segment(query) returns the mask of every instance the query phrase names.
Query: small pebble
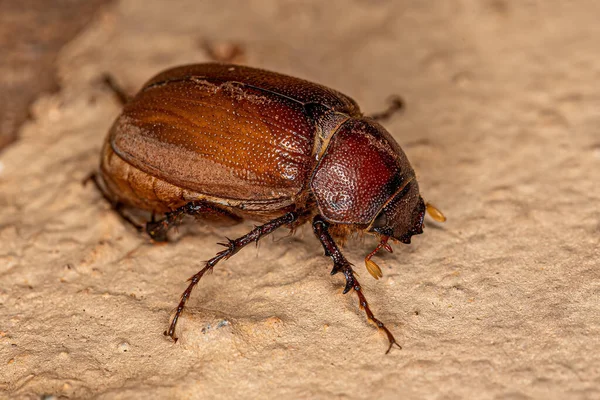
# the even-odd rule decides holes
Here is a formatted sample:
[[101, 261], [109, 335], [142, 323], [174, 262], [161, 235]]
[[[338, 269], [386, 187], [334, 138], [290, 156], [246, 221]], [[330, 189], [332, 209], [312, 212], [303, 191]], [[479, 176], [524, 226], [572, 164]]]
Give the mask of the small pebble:
[[217, 329], [222, 327], [227, 326], [230, 324], [228, 320], [221, 320], [217, 325]]
[[129, 343], [125, 341], [125, 342], [120, 343], [117, 347], [118, 351], [124, 353], [129, 351]]

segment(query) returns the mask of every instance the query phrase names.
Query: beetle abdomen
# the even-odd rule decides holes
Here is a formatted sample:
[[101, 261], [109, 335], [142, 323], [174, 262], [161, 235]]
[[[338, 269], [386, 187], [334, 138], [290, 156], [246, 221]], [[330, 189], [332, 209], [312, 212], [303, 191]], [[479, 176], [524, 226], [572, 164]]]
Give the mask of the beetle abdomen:
[[259, 201], [232, 200], [211, 196], [180, 187], [143, 171], [122, 159], [113, 150], [109, 142], [106, 142], [103, 148], [100, 170], [101, 185], [107, 196], [114, 202], [160, 214], [171, 211], [193, 201], [205, 201], [234, 215], [241, 217], [249, 217], [258, 221], [266, 221], [279, 216], [295, 208], [293, 199], [278, 199]]
[[142, 171], [179, 187], [210, 196], [233, 200], [262, 201], [291, 198], [302, 190], [313, 165], [312, 154], [314, 138], [314, 126], [304, 112], [302, 104], [275, 94], [271, 94], [234, 82], [216, 84], [195, 78], [181, 81], [175, 80], [160, 84], [150, 84], [125, 106], [123, 113], [115, 123], [110, 134], [110, 144], [115, 153], [124, 160]]
[[101, 160], [100, 175], [103, 185], [103, 189], [113, 201], [137, 208], [159, 213], [164, 213], [181, 206], [192, 200], [196, 200], [201, 197], [197, 194], [183, 189], [152, 176], [133, 166], [115, 154], [110, 143], [106, 142], [103, 147]]

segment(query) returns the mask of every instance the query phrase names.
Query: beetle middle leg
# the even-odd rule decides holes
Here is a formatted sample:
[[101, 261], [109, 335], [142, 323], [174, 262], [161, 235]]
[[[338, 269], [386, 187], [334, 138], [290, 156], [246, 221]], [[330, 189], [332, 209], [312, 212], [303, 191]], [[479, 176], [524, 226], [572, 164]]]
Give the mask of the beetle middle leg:
[[401, 349], [401, 347], [397, 342], [392, 334], [383, 323], [376, 318], [370, 309], [367, 301], [364, 295], [360, 284], [354, 275], [352, 266], [341, 252], [328, 231], [329, 225], [319, 214], [313, 218], [313, 229], [315, 234], [323, 246], [326, 255], [332, 258], [334, 264], [331, 275], [341, 272], [345, 275], [346, 285], [343, 292], [345, 295], [353, 288], [359, 299], [359, 303], [367, 315], [368, 319], [376, 324], [376, 326], [386, 334], [389, 344], [386, 354], [390, 352], [391, 348], [395, 345]]
[[225, 217], [236, 218], [234, 215], [224, 210], [218, 208], [204, 201], [193, 201], [186, 204], [185, 205], [165, 214], [165, 218], [158, 221], [153, 220], [146, 223], [145, 230], [154, 242], [163, 242], [167, 241], [167, 234], [170, 229], [180, 224], [181, 221], [184, 215], [199, 216], [207, 214], [217, 214]]
[[394, 95], [389, 98], [388, 103], [389, 101], [388, 107], [384, 110], [380, 112], [371, 114], [368, 117], [374, 120], [379, 121], [384, 121], [388, 120], [395, 114], [402, 111], [404, 108], [404, 102], [400, 96]]
[[227, 243], [218, 243], [227, 248], [220, 252], [214, 257], [207, 261], [205, 266], [197, 273], [189, 279], [190, 283], [182, 295], [178, 306], [169, 328], [165, 333], [176, 341], [175, 330], [178, 320], [193, 289], [198, 283], [205, 273], [211, 270], [221, 259], [228, 259], [248, 244], [253, 242], [256, 243], [263, 237], [271, 233], [283, 225], [292, 225], [298, 218], [299, 214], [296, 212], [290, 212], [282, 216], [274, 219], [262, 225], [256, 227], [247, 234], [234, 240], [227, 239]]

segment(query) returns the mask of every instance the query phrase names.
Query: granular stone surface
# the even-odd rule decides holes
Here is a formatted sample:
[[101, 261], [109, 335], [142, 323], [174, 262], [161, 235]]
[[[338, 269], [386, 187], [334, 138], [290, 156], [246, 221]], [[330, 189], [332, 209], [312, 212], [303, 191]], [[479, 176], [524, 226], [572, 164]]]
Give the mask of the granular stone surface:
[[[548, 399], [600, 399], [600, 109], [600, 3], [591, 0], [523, 2], [497, 0], [407, 1], [195, 1], [121, 0], [105, 10], [59, 53], [57, 64], [61, 91], [36, 99], [18, 140], [0, 155], [0, 398], [130, 398]], [[99, 77], [108, 72], [131, 93], [158, 71], [174, 65], [208, 61], [206, 41], [241, 46], [245, 63], [319, 82], [353, 96], [366, 114], [383, 110], [390, 95], [402, 95], [407, 105], [405, 112], [384, 123], [414, 165], [424, 197], [443, 210], [449, 220], [443, 225], [428, 221], [425, 230], [410, 246], [396, 244], [394, 253], [375, 257], [384, 275], [377, 282], [365, 271], [362, 260], [377, 243], [368, 236], [349, 241], [343, 250], [356, 267], [371, 307], [404, 347], [385, 356], [386, 337], [367, 321], [353, 293], [342, 295], [343, 277], [329, 275], [331, 263], [307, 225], [292, 237], [282, 232], [222, 263], [194, 291], [179, 326], [179, 341], [174, 343], [162, 335], [189, 277], [220, 249], [216, 242], [248, 232], [251, 222], [225, 228], [192, 223], [183, 226], [175, 242], [153, 246], [147, 237], [124, 225], [92, 185], [82, 186], [81, 181], [98, 166], [100, 146], [120, 107]]]

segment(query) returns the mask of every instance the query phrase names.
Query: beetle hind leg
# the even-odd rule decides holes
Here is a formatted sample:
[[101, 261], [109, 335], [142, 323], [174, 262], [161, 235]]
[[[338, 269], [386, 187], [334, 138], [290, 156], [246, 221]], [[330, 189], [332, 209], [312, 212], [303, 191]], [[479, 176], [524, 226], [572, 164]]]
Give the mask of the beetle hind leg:
[[390, 119], [394, 115], [399, 112], [403, 111], [404, 107], [404, 102], [402, 98], [396, 95], [389, 97], [388, 103], [388, 107], [384, 110], [380, 112], [374, 113], [368, 116], [370, 118], [376, 121], [384, 122]]
[[359, 299], [359, 306], [367, 313], [367, 318], [386, 334], [389, 344], [386, 354], [388, 354], [394, 345], [401, 349], [402, 347], [398, 344], [393, 335], [383, 323], [374, 316], [363, 293], [362, 288], [355, 276], [351, 265], [343, 255], [331, 236], [328, 231], [329, 224], [321, 217], [318, 214], [313, 220], [313, 229], [315, 234], [323, 246], [326, 255], [332, 258], [334, 265], [331, 274], [333, 275], [339, 272], [343, 272], [346, 280], [346, 284], [343, 293], [345, 294], [353, 288]]
[[131, 100], [131, 96], [118, 84], [116, 80], [111, 74], [104, 73], [101, 78], [104, 85], [112, 91], [114, 96], [118, 100], [121, 105], [125, 105]]
[[283, 225], [292, 225], [298, 218], [298, 213], [294, 212], [289, 212], [262, 225], [254, 227], [248, 234], [234, 240], [228, 239], [226, 243], [218, 243], [226, 248], [221, 251], [214, 257], [207, 261], [204, 267], [197, 273], [188, 280], [190, 283], [182, 295], [174, 316], [169, 327], [168, 331], [165, 331], [165, 335], [169, 336], [176, 342], [175, 330], [178, 320], [193, 289], [207, 272], [211, 271], [218, 262], [224, 259], [228, 259], [249, 243], [257, 243], [263, 237], [271, 233]]

